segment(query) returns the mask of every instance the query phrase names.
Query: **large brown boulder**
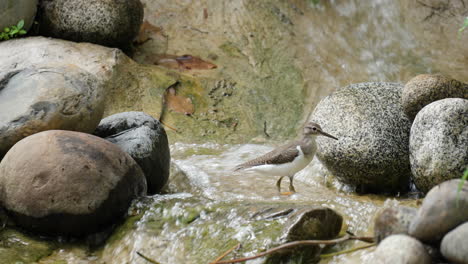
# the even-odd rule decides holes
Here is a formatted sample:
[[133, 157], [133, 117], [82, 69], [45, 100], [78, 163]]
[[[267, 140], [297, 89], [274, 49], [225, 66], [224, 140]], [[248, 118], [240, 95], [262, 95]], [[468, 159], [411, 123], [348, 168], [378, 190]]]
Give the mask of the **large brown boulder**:
[[68, 131], [52, 130], [35, 134], [20, 141], [9, 151], [0, 164], [0, 201], [15, 222], [26, 229], [45, 234], [80, 235], [96, 231], [114, 222], [125, 214], [132, 200], [136, 197], [146, 193], [146, 182], [142, 170], [130, 156], [122, 151], [118, 146], [98, 137], [83, 133]]

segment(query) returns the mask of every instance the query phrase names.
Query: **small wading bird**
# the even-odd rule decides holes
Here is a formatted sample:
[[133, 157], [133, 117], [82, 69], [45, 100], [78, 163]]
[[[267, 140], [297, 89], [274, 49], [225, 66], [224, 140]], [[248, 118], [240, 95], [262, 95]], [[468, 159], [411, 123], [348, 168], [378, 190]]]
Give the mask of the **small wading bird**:
[[[310, 122], [304, 127], [303, 136], [301, 139], [279, 147], [270, 152], [259, 157], [239, 165], [235, 169], [235, 171], [243, 170], [247, 172], [254, 172], [262, 175], [271, 176], [280, 176], [276, 184], [278, 191], [279, 192], [284, 195], [289, 195], [296, 192], [293, 183], [293, 178], [296, 173], [306, 167], [312, 160], [316, 152], [317, 148], [315, 140], [317, 136], [325, 136], [337, 140], [339, 139], [323, 131], [318, 123]], [[289, 192], [281, 193], [281, 181], [286, 176], [290, 178]]]

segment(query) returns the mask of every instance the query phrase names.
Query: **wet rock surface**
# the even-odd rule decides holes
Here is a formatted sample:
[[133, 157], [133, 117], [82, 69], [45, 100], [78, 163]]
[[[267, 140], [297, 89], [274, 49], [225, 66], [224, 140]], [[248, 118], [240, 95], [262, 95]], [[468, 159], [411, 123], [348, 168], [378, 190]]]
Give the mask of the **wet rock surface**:
[[434, 242], [440, 240], [446, 233], [460, 224], [468, 220], [468, 185], [464, 184], [460, 192], [458, 194], [458, 188], [461, 180], [457, 179], [452, 179], [454, 180], [447, 181], [431, 189], [424, 199], [422, 205], [418, 210], [416, 216], [411, 223], [409, 230], [410, 235], [425, 242]]
[[136, 36], [138, 32], [143, 19], [143, 4], [138, 0], [129, 0], [125, 1], [115, 0], [42, 0], [40, 6], [40, 30], [43, 35], [58, 38], [70, 40], [78, 42], [89, 42], [106, 46], [115, 47], [128, 47]]
[[416, 214], [417, 209], [410, 207], [397, 206], [399, 207], [389, 207], [385, 208], [379, 212], [376, 216], [374, 224], [374, 236], [378, 242], [382, 241], [382, 240], [391, 235], [398, 234], [408, 234], [411, 222]]
[[[244, 201], [240, 202], [216, 202], [198, 198], [185, 194], [177, 194], [154, 197], [155, 201], [143, 201], [148, 207], [142, 215], [138, 216], [138, 220], [130, 219], [120, 228], [115, 232], [102, 252], [102, 261], [110, 261], [117, 258], [122, 261], [130, 261], [134, 257], [121, 251], [123, 247], [133, 251], [137, 251], [161, 263], [203, 263], [212, 261], [228, 249], [240, 243], [242, 247], [236, 250], [230, 255], [239, 257], [254, 254], [295, 239], [331, 239], [338, 235], [343, 220], [341, 216], [329, 208], [284, 203], [248, 202]], [[259, 259], [257, 263], [279, 263], [286, 260], [298, 263], [308, 263], [317, 257], [321, 250], [317, 245], [282, 251], [278, 254]], [[136, 235], [140, 236], [142, 240], [130, 239]], [[172, 254], [171, 250], [178, 249], [179, 254]], [[176, 233], [177, 239], [173, 239]]]
[[447, 98], [461, 98], [468, 99], [468, 85], [446, 76], [439, 74], [421, 74], [408, 81], [404, 87], [402, 95], [402, 105], [405, 112], [409, 119], [413, 120], [418, 112], [425, 106], [435, 101]]
[[25, 23], [23, 29], [28, 30], [32, 24], [36, 13], [37, 8], [38, 0], [3, 0], [0, 6], [0, 32], [6, 27], [10, 27], [13, 25], [17, 25], [20, 20], [24, 20]]
[[94, 134], [107, 140], [117, 145], [124, 151], [130, 155], [141, 167], [146, 177], [148, 188], [148, 194], [154, 194], [160, 191], [166, 184], [169, 178], [170, 162], [170, 152], [166, 133], [160, 122], [151, 116], [142, 112], [125, 112], [105, 117], [99, 124]]
[[43, 234], [74, 235], [81, 235], [94, 232], [115, 222], [125, 214], [132, 200], [137, 197], [146, 193], [146, 184], [144, 176], [140, 168], [132, 158], [117, 146], [103, 139], [83, 133], [68, 131], [50, 130], [30, 136], [20, 141], [9, 151], [0, 164], [0, 182], [1, 194], [0, 201], [12, 219], [21, 227]]
[[418, 113], [411, 128], [410, 143], [410, 156], [411, 168], [415, 185], [420, 191], [427, 192], [433, 187], [447, 180], [461, 177], [468, 164], [468, 99], [449, 98], [434, 102], [426, 106]]
[[320, 161], [336, 176], [344, 182], [357, 187], [358, 191], [369, 192], [393, 192], [407, 189], [410, 175], [408, 140], [409, 140], [410, 123], [403, 112], [400, 104], [402, 85], [397, 83], [360, 83], [350, 85], [340, 89], [323, 99], [317, 106], [312, 115], [311, 120], [320, 124], [324, 130], [340, 139], [336, 141], [317, 137], [318, 150], [317, 155]]
[[442, 240], [440, 248], [442, 253], [445, 258], [455, 263], [460, 263], [464, 264], [468, 263], [468, 222], [465, 222], [448, 233], [446, 234]]
[[64, 66], [62, 67], [34, 67], [9, 72], [0, 77], [0, 102], [0, 159], [17, 142], [25, 137], [38, 132], [53, 129], [73, 130], [83, 132], [93, 132], [102, 117], [104, 109], [104, 92], [102, 87], [95, 76], [75, 66]]
[[422, 243], [415, 239], [409, 236], [403, 235], [391, 235], [383, 240], [378, 246], [374, 252], [374, 256], [376, 260], [375, 264], [376, 263], [383, 264], [393, 264], [397, 263], [414, 264], [430, 264], [431, 260]]

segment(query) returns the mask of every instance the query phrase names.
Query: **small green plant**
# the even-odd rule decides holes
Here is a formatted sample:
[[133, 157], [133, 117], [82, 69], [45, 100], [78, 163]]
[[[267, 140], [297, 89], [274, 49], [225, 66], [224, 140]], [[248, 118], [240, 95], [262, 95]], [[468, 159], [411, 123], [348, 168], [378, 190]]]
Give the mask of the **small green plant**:
[[468, 17], [465, 17], [465, 18], [464, 22], [462, 26], [458, 31], [459, 35], [460, 34], [468, 27]]
[[26, 30], [23, 29], [24, 24], [24, 20], [20, 20], [17, 25], [14, 25], [10, 27], [5, 27], [3, 31], [1, 32], [0, 33], [0, 41], [3, 40], [8, 40], [12, 38], [15, 38], [21, 35], [23, 35], [27, 33]]

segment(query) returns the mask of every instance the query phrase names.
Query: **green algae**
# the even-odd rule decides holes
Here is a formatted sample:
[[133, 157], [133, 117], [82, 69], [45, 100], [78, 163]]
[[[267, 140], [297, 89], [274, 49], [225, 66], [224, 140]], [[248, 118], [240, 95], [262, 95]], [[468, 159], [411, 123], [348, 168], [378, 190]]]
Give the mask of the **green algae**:
[[53, 250], [57, 247], [54, 243], [29, 236], [16, 230], [7, 228], [0, 232], [0, 258], [2, 263], [21, 263], [25, 264], [30, 263], [35, 263], [41, 259], [51, 254], [52, 254]]

